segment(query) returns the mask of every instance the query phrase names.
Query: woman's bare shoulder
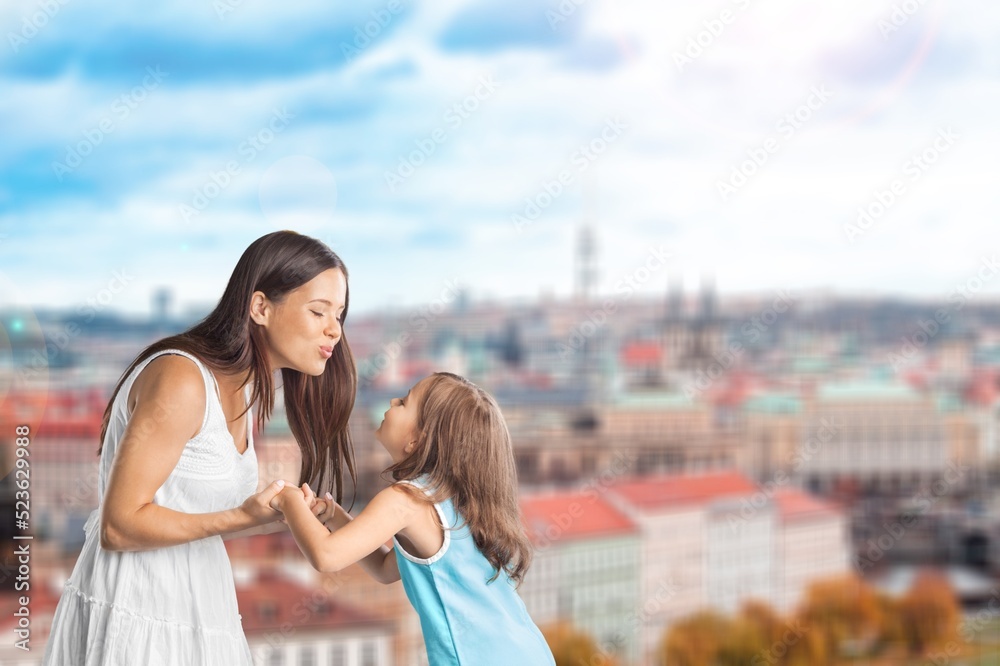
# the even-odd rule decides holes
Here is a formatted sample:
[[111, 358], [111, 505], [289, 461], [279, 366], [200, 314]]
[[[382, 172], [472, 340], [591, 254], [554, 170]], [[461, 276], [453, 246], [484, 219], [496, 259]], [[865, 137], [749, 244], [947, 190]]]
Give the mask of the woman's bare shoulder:
[[155, 401], [165, 399], [169, 394], [171, 403], [187, 408], [204, 410], [207, 397], [204, 378], [198, 366], [190, 359], [178, 354], [164, 354], [151, 360], [135, 379], [130, 392], [127, 412], [132, 413], [137, 402], [150, 400]]

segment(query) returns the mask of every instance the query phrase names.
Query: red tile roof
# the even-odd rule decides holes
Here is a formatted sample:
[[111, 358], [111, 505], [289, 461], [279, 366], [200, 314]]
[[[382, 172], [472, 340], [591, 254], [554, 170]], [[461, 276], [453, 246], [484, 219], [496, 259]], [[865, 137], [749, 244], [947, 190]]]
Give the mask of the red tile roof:
[[621, 359], [624, 364], [629, 367], [642, 367], [652, 365], [657, 365], [661, 362], [663, 351], [659, 344], [651, 342], [633, 342], [625, 346], [621, 352]]
[[749, 374], [742, 371], [734, 371], [713, 390], [709, 394], [710, 399], [715, 405], [735, 407], [739, 406], [748, 399], [753, 392], [757, 381]]
[[633, 522], [598, 494], [591, 492], [569, 492], [563, 493], [523, 496], [520, 501], [523, 521], [531, 538], [535, 541], [555, 542], [582, 539], [590, 539], [636, 533], [638, 529]]
[[841, 515], [836, 506], [824, 501], [798, 489], [790, 488], [776, 491], [774, 497], [779, 509], [781, 516], [784, 520], [795, 520], [821, 516], [836, 516]]
[[750, 495], [759, 489], [745, 476], [736, 472], [726, 471], [694, 475], [661, 475], [624, 480], [612, 486], [610, 490], [639, 509], [654, 509], [702, 503], [728, 497]]
[[88, 439], [95, 441], [94, 448], [95, 452], [99, 441], [102, 424], [102, 414], [92, 414], [61, 417], [53, 417], [47, 414], [42, 421], [38, 423], [34, 433], [37, 438], [65, 439], [69, 438]]
[[968, 384], [963, 393], [963, 397], [967, 402], [982, 406], [987, 406], [995, 403], [1000, 392], [998, 389], [997, 380], [992, 374], [981, 372], [976, 374], [972, 381]]
[[290, 625], [299, 630], [332, 630], [365, 627], [375, 628], [384, 627], [387, 632], [391, 632], [391, 628], [385, 621], [347, 604], [335, 600], [334, 596], [324, 594], [321, 586], [306, 586], [275, 572], [266, 570], [260, 572], [253, 583], [237, 583], [236, 593], [244, 630], [248, 637], [279, 631], [282, 625]]
[[5, 424], [5, 430], [11, 425], [30, 425], [32, 437], [53, 438], [76, 438], [93, 440], [96, 451], [104, 411], [107, 404], [107, 396], [100, 390], [91, 388], [75, 390], [32, 391], [11, 394], [0, 402], [0, 424]]
[[242, 560], [258, 562], [271, 558], [278, 558], [289, 555], [301, 557], [301, 552], [295, 542], [291, 532], [279, 527], [274, 527], [274, 532], [249, 535], [225, 540], [225, 547], [231, 560]]

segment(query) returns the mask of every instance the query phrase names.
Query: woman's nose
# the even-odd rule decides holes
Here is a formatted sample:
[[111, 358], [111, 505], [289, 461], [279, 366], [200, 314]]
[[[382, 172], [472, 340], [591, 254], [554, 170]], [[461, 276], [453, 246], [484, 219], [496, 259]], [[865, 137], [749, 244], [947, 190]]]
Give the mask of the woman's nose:
[[326, 333], [329, 337], [337, 339], [341, 338], [341, 328], [339, 320], [335, 319], [326, 327]]

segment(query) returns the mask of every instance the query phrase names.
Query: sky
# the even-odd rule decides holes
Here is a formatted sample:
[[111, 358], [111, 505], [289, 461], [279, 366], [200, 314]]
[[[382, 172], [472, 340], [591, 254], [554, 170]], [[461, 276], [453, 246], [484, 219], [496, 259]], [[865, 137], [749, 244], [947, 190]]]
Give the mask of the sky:
[[[110, 309], [146, 315], [155, 289], [170, 287], [178, 309], [214, 305], [242, 251], [258, 236], [288, 228], [322, 239], [341, 256], [350, 270], [353, 313], [428, 303], [460, 283], [474, 299], [537, 299], [541, 293], [563, 298], [573, 292], [574, 249], [582, 224], [592, 224], [597, 241], [598, 292], [611, 293], [620, 280], [643, 275], [638, 291], [651, 297], [667, 292], [668, 275], [678, 275], [691, 293], [708, 274], [721, 295], [801, 289], [925, 298], [946, 295], [978, 273], [997, 247], [1000, 68], [1000, 6], [967, 0], [842, 0], [836, 3], [748, 0], [673, 1], [533, 0], [337, 3], [307, 0], [288, 5], [248, 0], [165, 0], [152, 6], [99, 0], [4, 0], [0, 19], [0, 307], [75, 308], [96, 298]], [[979, 298], [997, 298], [999, 279], [985, 279]], [[641, 269], [656, 252], [671, 258], [645, 273]]]

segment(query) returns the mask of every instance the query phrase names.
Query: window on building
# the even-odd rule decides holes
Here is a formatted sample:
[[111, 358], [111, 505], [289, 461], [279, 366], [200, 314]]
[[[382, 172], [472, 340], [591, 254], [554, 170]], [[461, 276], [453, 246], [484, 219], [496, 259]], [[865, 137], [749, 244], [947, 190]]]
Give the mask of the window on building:
[[347, 664], [346, 650], [344, 645], [336, 644], [331, 646], [330, 655], [330, 666], [346, 666]]
[[315, 648], [312, 646], [301, 646], [299, 653], [299, 666], [316, 666], [316, 657]]
[[258, 616], [262, 622], [272, 622], [276, 620], [277, 614], [277, 609], [276, 605], [273, 601], [268, 600], [259, 602], [257, 608]]
[[267, 666], [283, 666], [284, 662], [283, 655], [280, 649], [276, 647], [272, 647], [268, 655]]
[[377, 662], [378, 652], [376, 643], [372, 641], [362, 643], [360, 666], [377, 666]]

